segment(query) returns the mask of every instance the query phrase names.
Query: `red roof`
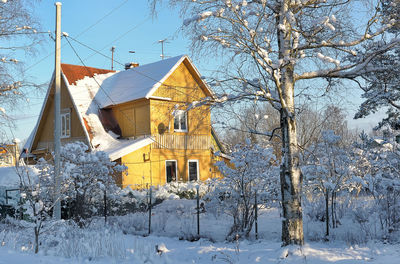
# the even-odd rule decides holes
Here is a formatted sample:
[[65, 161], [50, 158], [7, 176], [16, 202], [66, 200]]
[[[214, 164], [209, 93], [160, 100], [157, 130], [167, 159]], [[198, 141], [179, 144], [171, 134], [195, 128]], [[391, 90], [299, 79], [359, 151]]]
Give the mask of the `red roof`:
[[101, 69], [90, 67], [76, 65], [66, 64], [61, 64], [61, 67], [62, 71], [66, 77], [70, 85], [72, 85], [77, 81], [83, 79], [87, 76], [92, 77], [96, 74], [105, 74], [111, 72], [116, 72], [112, 70], [102, 69]]

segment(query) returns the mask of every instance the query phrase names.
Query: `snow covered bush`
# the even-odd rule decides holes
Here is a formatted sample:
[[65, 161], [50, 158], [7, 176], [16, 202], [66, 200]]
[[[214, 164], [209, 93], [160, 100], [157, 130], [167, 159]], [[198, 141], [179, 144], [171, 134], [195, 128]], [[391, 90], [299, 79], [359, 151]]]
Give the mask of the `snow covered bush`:
[[325, 214], [318, 217], [326, 223], [325, 235], [327, 240], [329, 235], [330, 218], [331, 220], [332, 228], [336, 228], [340, 222], [337, 213], [337, 194], [345, 189], [349, 189], [352, 187], [350, 165], [351, 167], [351, 160], [349, 156], [348, 150], [341, 146], [340, 145], [341, 137], [337, 135], [331, 130], [322, 131], [322, 138], [321, 142], [309, 148], [310, 155], [306, 165], [302, 169], [305, 178], [305, 182], [307, 187], [305, 191], [310, 193], [312, 196], [315, 195], [322, 194], [325, 201]]
[[357, 152], [358, 158], [357, 167], [360, 181], [368, 194], [372, 196], [375, 203], [375, 207], [372, 211], [379, 212], [379, 224], [382, 231], [383, 231], [382, 238], [389, 238], [392, 233], [400, 230], [400, 148], [399, 144], [395, 142], [387, 142], [380, 140], [373, 141], [369, 139], [365, 139], [363, 146]]
[[25, 166], [20, 166], [16, 168], [17, 173], [20, 179], [20, 191], [23, 214], [26, 215], [28, 221], [32, 222], [34, 232], [35, 242], [34, 240], [35, 253], [38, 253], [39, 249], [39, 235], [42, 233], [44, 224], [47, 220], [51, 218], [52, 210], [56, 201], [60, 199], [60, 197], [56, 197], [54, 193], [54, 172], [52, 168], [44, 159], [40, 159], [37, 164], [35, 169]]
[[62, 185], [67, 187], [64, 198], [68, 202], [67, 206], [68, 216], [73, 218], [80, 226], [84, 225], [85, 220], [96, 214], [103, 201], [105, 194], [111, 198], [118, 193], [119, 189], [115, 183], [113, 176], [117, 173], [126, 170], [125, 166], [118, 165], [110, 160], [108, 156], [105, 152], [88, 152], [88, 146], [81, 142], [65, 144], [61, 149], [60, 156], [62, 164], [61, 167], [63, 176]]
[[228, 239], [233, 239], [238, 235], [247, 237], [252, 228], [255, 218], [255, 196], [261, 202], [265, 204], [276, 199], [279, 183], [278, 172], [275, 166], [275, 159], [272, 148], [263, 148], [257, 145], [252, 145], [249, 139], [242, 145], [236, 145], [232, 153], [229, 153], [232, 157], [230, 164], [220, 161], [216, 163], [224, 178], [215, 183], [214, 190], [205, 196], [204, 199], [209, 201], [207, 207], [211, 209], [219, 209], [233, 218], [233, 225], [228, 235]]
[[49, 226], [51, 226], [50, 220], [55, 203], [59, 200], [63, 201], [66, 205], [67, 214], [63, 217], [72, 217], [81, 227], [85, 224], [84, 220], [94, 215], [97, 211], [103, 201], [104, 193], [107, 192], [110, 197], [117, 193], [118, 189], [113, 178], [114, 173], [124, 171], [124, 167], [111, 162], [107, 155], [103, 152], [88, 152], [88, 147], [83, 143], [78, 142], [67, 144], [61, 148], [61, 161], [62, 175], [61, 186], [59, 194], [55, 194], [54, 177], [54, 166], [42, 158], [38, 161], [34, 168], [26, 166], [21, 166], [17, 168], [17, 172], [20, 179], [20, 191], [25, 215], [27, 216], [27, 220], [33, 223], [35, 238], [35, 254], [39, 249], [39, 236], [45, 223]]
[[[199, 196], [202, 197], [210, 191], [213, 185], [213, 180], [210, 179], [203, 182], [173, 182], [158, 186], [152, 188], [152, 205], [156, 205], [165, 200], [188, 199], [196, 199], [197, 193], [196, 187], [199, 186]], [[137, 189], [133, 190], [129, 186], [119, 191], [118, 198], [114, 202], [114, 214], [120, 214], [134, 213], [138, 211], [146, 211], [148, 208], [148, 203], [149, 189]]]

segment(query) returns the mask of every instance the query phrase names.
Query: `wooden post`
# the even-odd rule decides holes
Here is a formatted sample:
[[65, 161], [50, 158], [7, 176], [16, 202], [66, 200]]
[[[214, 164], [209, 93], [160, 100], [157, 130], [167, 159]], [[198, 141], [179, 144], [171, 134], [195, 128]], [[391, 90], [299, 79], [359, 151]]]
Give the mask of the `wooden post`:
[[55, 91], [54, 95], [55, 105], [54, 112], [55, 116], [54, 123], [54, 142], [55, 150], [54, 148], [55, 156], [55, 182], [54, 203], [55, 201], [53, 216], [56, 219], [61, 219], [61, 212], [60, 189], [60, 163], [61, 133], [61, 118], [60, 113], [61, 97], [60, 92], [61, 94], [61, 4], [60, 2], [56, 2], [56, 30], [55, 53]]
[[151, 230], [151, 219], [152, 209], [151, 211], [152, 207], [152, 186], [150, 186], [149, 191], [149, 197], [148, 201], [149, 201], [148, 207], [149, 211], [149, 220], [148, 233], [150, 236]]
[[257, 241], [258, 238], [258, 210], [257, 195], [257, 191], [255, 191], [255, 205], [254, 203], [255, 209], [255, 237]]
[[200, 213], [199, 198], [199, 185], [196, 186], [197, 196], [197, 233], [199, 239], [200, 236]]
[[104, 190], [104, 215], [105, 223], [107, 223], [107, 201], [106, 190]]

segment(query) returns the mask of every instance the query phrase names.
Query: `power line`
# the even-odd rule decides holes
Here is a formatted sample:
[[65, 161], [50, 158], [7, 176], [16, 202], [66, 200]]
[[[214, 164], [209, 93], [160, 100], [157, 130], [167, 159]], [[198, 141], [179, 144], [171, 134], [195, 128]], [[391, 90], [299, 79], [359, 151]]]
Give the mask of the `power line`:
[[[71, 47], [73, 51], [87, 71], [88, 71], [89, 74], [90, 72], [88, 68], [85, 64], [82, 59], [77, 52], [67, 37], [66, 39], [68, 43]], [[96, 79], [94, 75], [93, 77], [92, 77], [98, 86], [100, 90], [102, 90], [104, 94], [108, 97], [113, 104], [114, 105], [116, 105], [115, 101], [113, 101], [113, 100], [103, 88]], [[132, 120], [124, 111], [120, 110], [120, 111], [124, 116], [131, 124], [135, 126], [135, 124]], [[169, 148], [157, 141], [151, 137], [149, 137], [153, 142], [167, 149], [169, 149]], [[99, 104], [98, 107], [99, 108], [100, 108]]]
[[[134, 26], [124, 33], [119, 36], [115, 39], [110, 42], [102, 48], [99, 50], [102, 50], [108, 47], [112, 44], [114, 44], [114, 43], [122, 38], [135, 29], [142, 25], [149, 20], [150, 20], [150, 17], [147, 17], [147, 18], [143, 20], [138, 24]], [[84, 59], [83, 60], [85, 61], [90, 58], [94, 55], [96, 54], [94, 53], [88, 56]], [[96, 53], [98, 53], [97, 50]]]
[[[79, 33], [78, 33], [77, 37], [83, 35], [81, 34], [85, 33], [91, 29], [107, 17], [113, 13], [129, 1], [130, 0], [126, 0], [118, 6], [113, 9], [101, 18], [91, 25]], [[24, 73], [33, 68], [39, 64], [50, 56], [54, 54], [54, 50], [53, 52], [51, 52], [41, 59], [24, 70], [23, 74]], [[51, 32], [47, 31], [49, 32], [37, 32], [39, 33], [48, 34]], [[63, 47], [66, 45], [64, 44], [62, 47]]]
[[126, 0], [123, 2], [118, 6], [113, 9], [108, 13], [94, 23], [83, 31], [76, 36], [78, 37], [85, 33], [98, 24], [107, 17], [113, 13], [127, 3], [130, 0]]
[[[181, 93], [187, 96], [188, 94], [178, 90], [178, 89], [175, 88], [195, 89], [198, 87], [179, 86], [173, 85], [166, 85], [159, 80], [155, 79], [152, 77], [134, 68], [129, 69], [149, 79], [154, 81], [159, 84], [167, 86], [176, 90], [176, 91]], [[85, 47], [91, 50], [92, 50], [106, 58], [111, 59], [113, 59], [109, 56], [104, 54], [77, 40], [69, 36], [65, 38], [69, 38], [75, 41]], [[124, 64], [114, 59], [115, 62], [123, 66], [124, 66]], [[84, 59], [83, 60], [79, 57], [77, 58], [80, 58], [82, 64], [86, 67], [88, 67], [83, 63]], [[76, 52], [75, 50], [75, 54], [78, 56]], [[193, 98], [195, 97], [188, 95]], [[72, 46], [71, 47], [73, 50]]]
[[[113, 59], [113, 58], [109, 56], [104, 54], [99, 51], [96, 50], [76, 39], [69, 36], [67, 37], [74, 41], [87, 48], [104, 57], [109, 59]], [[115, 62], [123, 66], [125, 65], [121, 63], [114, 59]], [[82, 64], [84, 60], [83, 61], [78, 55], [78, 57], [81, 61]], [[70, 43], [71, 48], [73, 49], [73, 48]], [[68, 39], [67, 40], [69, 43]], [[76, 55], [76, 52], [75, 53]]]

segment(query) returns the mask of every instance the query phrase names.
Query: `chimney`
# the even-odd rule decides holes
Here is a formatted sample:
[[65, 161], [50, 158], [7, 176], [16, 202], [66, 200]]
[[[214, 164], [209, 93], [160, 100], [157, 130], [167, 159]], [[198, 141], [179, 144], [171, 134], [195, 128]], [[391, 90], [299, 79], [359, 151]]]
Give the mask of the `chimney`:
[[132, 69], [130, 68], [135, 68], [139, 66], [139, 63], [129, 62], [131, 63], [125, 63], [125, 70]]

